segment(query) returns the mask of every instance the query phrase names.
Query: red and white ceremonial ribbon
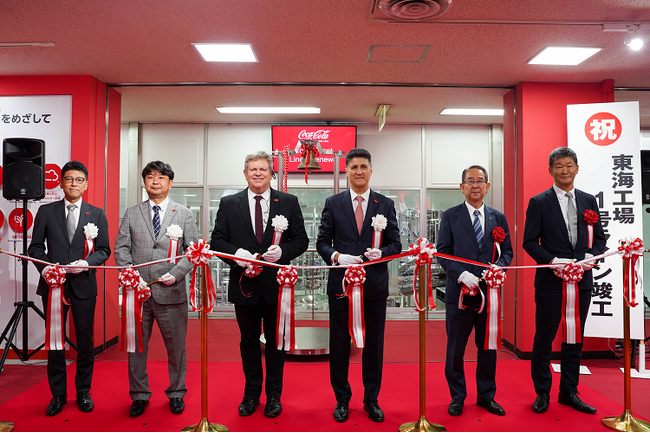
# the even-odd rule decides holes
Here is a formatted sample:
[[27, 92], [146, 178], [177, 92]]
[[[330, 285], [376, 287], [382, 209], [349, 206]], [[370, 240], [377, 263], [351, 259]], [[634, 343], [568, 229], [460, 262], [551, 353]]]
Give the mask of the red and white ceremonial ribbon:
[[63, 285], [65, 281], [65, 270], [58, 266], [53, 265], [44, 273], [44, 278], [49, 287], [48, 300], [48, 308], [46, 324], [45, 347], [46, 350], [64, 350], [65, 339], [64, 326], [63, 304], [69, 305], [63, 294]]
[[413, 287], [413, 297], [416, 311], [421, 312], [426, 310], [427, 306], [421, 307], [419, 303], [418, 288], [417, 281], [419, 273], [419, 267], [423, 265], [427, 266], [428, 281], [427, 282], [427, 288], [428, 309], [432, 310], [436, 308], [433, 293], [430, 268], [436, 250], [432, 244], [428, 242], [426, 238], [418, 238], [417, 245], [411, 244], [409, 251], [410, 254], [418, 254], [415, 261], [416, 265], [414, 272]]
[[458, 308], [463, 310], [467, 308], [463, 303], [464, 295], [475, 296], [480, 293], [482, 299], [480, 309], [479, 307], [478, 313], [482, 312], [486, 302], [484, 293], [478, 288], [476, 289], [471, 289], [464, 285], [462, 285], [458, 303]]
[[569, 344], [577, 344], [582, 343], [582, 336], [580, 319], [579, 296], [578, 282], [582, 279], [584, 270], [580, 264], [573, 262], [564, 266], [561, 272], [563, 283], [562, 318], [563, 342]]
[[588, 241], [588, 247], [590, 250], [593, 246], [594, 237], [593, 232], [593, 228], [594, 224], [598, 221], [599, 217], [598, 213], [591, 209], [587, 209], [583, 214], [583, 218], [587, 225]]
[[366, 279], [366, 270], [361, 266], [353, 265], [346, 270], [343, 281], [343, 294], [338, 296], [347, 296], [349, 301], [349, 311], [348, 316], [349, 332], [356, 347], [362, 349], [365, 345], [365, 327], [363, 297], [363, 284]]
[[212, 312], [216, 299], [216, 292], [208, 264], [209, 259], [213, 253], [209, 249], [209, 244], [203, 239], [199, 239], [198, 245], [192, 242], [186, 251], [186, 256], [189, 261], [194, 264], [191, 276], [190, 301], [193, 311], [199, 311], [196, 300], [196, 273], [200, 267], [206, 278], [206, 287], [201, 288], [207, 290], [207, 305], [202, 305], [203, 311], [208, 313]]
[[[122, 289], [121, 328], [121, 343], [120, 350], [128, 352], [142, 352], [143, 350], [141, 321], [142, 323], [142, 303], [139, 298], [138, 288], [140, 283], [140, 277], [139, 272], [131, 267], [129, 267], [120, 272], [118, 278], [119, 284]], [[136, 334], [138, 343], [136, 348]]]
[[168, 259], [169, 257], [168, 263], [177, 263], [177, 259], [176, 256], [178, 255], [178, 251], [179, 239], [170, 238], [170, 244], [168, 254]]
[[278, 350], [295, 350], [295, 311], [294, 292], [295, 286], [298, 280], [298, 273], [295, 267], [289, 265], [280, 269], [277, 274], [277, 280], [280, 286], [279, 289], [278, 300], [277, 323], [276, 338]]
[[486, 332], [484, 347], [485, 350], [496, 350], [499, 348], [501, 339], [501, 314], [500, 289], [505, 281], [506, 275], [504, 271], [498, 267], [494, 266], [484, 272], [483, 277], [487, 284], [487, 309]]
[[282, 233], [288, 229], [289, 224], [288, 220], [284, 215], [278, 214], [271, 219], [271, 224], [274, 229], [272, 244], [275, 245], [280, 245], [282, 238]]
[[629, 238], [622, 242], [622, 245], [618, 247], [619, 253], [623, 255], [624, 261], [624, 299], [627, 306], [634, 307], [638, 305], [636, 298], [637, 287], [642, 287], [642, 280], [640, 271], [641, 261], [637, 259], [644, 254], [643, 242], [639, 237], [633, 241]]
[[86, 240], [84, 248], [84, 260], [87, 259], [90, 254], [94, 252], [94, 242], [92, 238], [86, 238]]
[[501, 254], [500, 243], [504, 241], [506, 237], [505, 231], [502, 227], [498, 226], [493, 229], [491, 234], [493, 239], [494, 243], [492, 258], [491, 263], [496, 264]]

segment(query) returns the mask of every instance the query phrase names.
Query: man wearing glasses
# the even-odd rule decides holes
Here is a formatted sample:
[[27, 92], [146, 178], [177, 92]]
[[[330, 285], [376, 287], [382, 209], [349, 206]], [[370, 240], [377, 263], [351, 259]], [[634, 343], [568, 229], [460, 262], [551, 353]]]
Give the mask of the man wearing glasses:
[[[35, 219], [31, 242], [28, 249], [29, 256], [40, 260], [63, 265], [78, 265], [79, 267], [63, 268], [66, 272], [63, 295], [70, 305], [63, 305], [64, 322], [70, 309], [72, 313], [78, 349], [75, 380], [77, 405], [82, 412], [90, 412], [95, 408], [90, 393], [94, 362], [94, 351], [93, 330], [97, 291], [96, 270], [87, 266], [100, 266], [107, 260], [111, 253], [109, 242], [107, 217], [104, 210], [91, 205], [82, 200], [82, 196], [88, 186], [88, 171], [80, 161], [71, 161], [62, 166], [60, 186], [64, 193], [64, 199], [40, 207]], [[47, 372], [52, 398], [46, 410], [46, 416], [54, 416], [61, 412], [67, 401], [67, 387], [65, 350], [48, 350]], [[38, 282], [37, 294], [42, 297], [44, 310], [48, 315], [49, 287], [43, 276], [51, 267], [40, 263], [33, 263], [42, 275]], [[85, 233], [89, 225], [93, 225], [97, 228], [93, 242], [93, 248], [88, 250]]]
[[[505, 411], [494, 399], [496, 391], [496, 350], [487, 348], [486, 334], [497, 331], [487, 323], [488, 315], [488, 304], [482, 307], [482, 294], [487, 298], [487, 286], [481, 275], [488, 268], [440, 258], [439, 262], [447, 274], [445, 295], [447, 340], [445, 372], [452, 400], [448, 408], [448, 413], [453, 416], [461, 416], [467, 394], [463, 359], [469, 336], [474, 328], [477, 351], [476, 375], [477, 391], [477, 405], [496, 415], [505, 415]], [[473, 165], [463, 171], [460, 188], [466, 198], [465, 202], [444, 212], [442, 217], [437, 244], [438, 252], [478, 262], [500, 266], [509, 266], [513, 256], [508, 226], [505, 215], [485, 205], [483, 200], [490, 187], [487, 170], [480, 165]], [[498, 237], [500, 252], [494, 247]], [[459, 299], [464, 291], [463, 302], [459, 305]], [[500, 311], [496, 316], [500, 321]]]

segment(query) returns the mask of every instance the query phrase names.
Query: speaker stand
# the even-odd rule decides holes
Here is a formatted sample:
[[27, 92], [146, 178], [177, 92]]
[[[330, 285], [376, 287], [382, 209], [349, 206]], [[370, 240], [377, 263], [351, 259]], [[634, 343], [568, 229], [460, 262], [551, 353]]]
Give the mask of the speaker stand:
[[[5, 345], [0, 362], [0, 373], [4, 372], [3, 367], [9, 352], [9, 348], [13, 349], [21, 361], [27, 361], [36, 353], [44, 347], [44, 343], [30, 353], [28, 341], [29, 337], [28, 314], [29, 308], [33, 309], [45, 322], [45, 315], [33, 302], [28, 300], [28, 269], [29, 261], [22, 259], [22, 301], [16, 302], [14, 304], [16, 308], [11, 318], [0, 337], [0, 344], [6, 339]], [[23, 199], [23, 255], [27, 257], [27, 200]], [[22, 318], [23, 339], [22, 350], [15, 346], [12, 342], [14, 338], [21, 318]], [[66, 340], [76, 351], [77, 348], [66, 335]], [[6, 335], [10, 329], [9, 336]]]

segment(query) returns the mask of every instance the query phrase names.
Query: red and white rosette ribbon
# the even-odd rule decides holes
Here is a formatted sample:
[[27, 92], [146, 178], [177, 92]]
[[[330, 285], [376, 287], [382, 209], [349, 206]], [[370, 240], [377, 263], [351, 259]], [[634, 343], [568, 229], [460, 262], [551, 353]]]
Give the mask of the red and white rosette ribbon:
[[[118, 278], [119, 284], [122, 289], [121, 326], [121, 341], [120, 350], [128, 352], [143, 352], [141, 321], [142, 323], [142, 302], [139, 295], [140, 275], [138, 271], [131, 267], [128, 267], [120, 272]], [[136, 348], [136, 334], [138, 343]]]
[[198, 243], [191, 242], [185, 253], [188, 260], [194, 265], [191, 276], [190, 297], [190, 303], [194, 311], [199, 311], [196, 299], [196, 273], [200, 267], [206, 278], [206, 287], [201, 289], [207, 290], [207, 305], [202, 305], [203, 312], [211, 313], [216, 301], [216, 292], [208, 264], [209, 259], [212, 254], [209, 248], [209, 244], [203, 239], [199, 239]]
[[365, 327], [363, 297], [363, 284], [366, 279], [366, 272], [364, 267], [354, 265], [348, 268], [345, 273], [343, 281], [343, 294], [338, 296], [347, 296], [349, 303], [348, 323], [349, 327], [349, 332], [356, 347], [362, 349], [365, 345]]
[[641, 261], [637, 259], [644, 254], [643, 242], [639, 237], [633, 241], [629, 238], [622, 242], [622, 245], [618, 247], [619, 252], [623, 255], [624, 261], [624, 299], [627, 306], [631, 307], [635, 307], [639, 304], [636, 299], [636, 295], [637, 287], [642, 286], [642, 280], [640, 271]]
[[483, 277], [487, 284], [487, 308], [486, 331], [484, 346], [484, 350], [496, 350], [499, 348], [501, 339], [501, 314], [500, 289], [505, 281], [506, 275], [502, 269], [496, 266], [492, 266], [483, 273]]
[[180, 226], [175, 224], [169, 225], [166, 230], [166, 234], [170, 241], [168, 256], [169, 260], [166, 262], [171, 263], [177, 263], [177, 259], [175, 257], [178, 255], [179, 239], [183, 236], [183, 232]]
[[298, 274], [297, 269], [292, 265], [281, 267], [277, 274], [277, 280], [279, 285], [276, 338], [278, 350], [295, 350], [295, 313], [294, 292], [295, 286], [298, 280]]
[[582, 336], [580, 319], [579, 294], [578, 282], [582, 279], [584, 272], [581, 265], [573, 262], [564, 266], [560, 274], [563, 280], [562, 320], [563, 342], [569, 344], [577, 344], [582, 343]]
[[507, 237], [503, 228], [498, 226], [493, 229], [491, 233], [494, 243], [492, 258], [491, 263], [495, 264], [499, 259], [501, 254], [500, 245], [505, 239]]
[[48, 308], [46, 324], [45, 347], [46, 350], [64, 350], [65, 339], [64, 328], [64, 323], [63, 304], [69, 305], [63, 294], [63, 285], [65, 281], [65, 270], [58, 266], [54, 265], [49, 267], [43, 276], [49, 287], [48, 300]]
[[385, 230], [387, 226], [387, 219], [383, 214], [378, 214], [374, 216], [373, 215], [371, 225], [374, 229], [372, 241], [372, 248], [377, 249], [381, 248], [382, 242], [382, 236], [383, 230]]
[[282, 237], [282, 233], [287, 230], [289, 225], [288, 220], [285, 216], [281, 215], [277, 215], [272, 218], [271, 223], [274, 229], [274, 233], [272, 243], [274, 245], [279, 245], [281, 241]]
[[416, 265], [414, 272], [413, 287], [413, 295], [416, 311], [421, 312], [426, 310], [427, 306], [423, 307], [420, 306], [419, 301], [417, 279], [419, 272], [419, 267], [425, 265], [428, 267], [427, 272], [428, 275], [427, 288], [428, 309], [432, 310], [436, 308], [433, 293], [430, 268], [436, 250], [432, 244], [428, 242], [426, 238], [418, 238], [417, 245], [413, 244], [410, 245], [409, 253], [412, 255], [418, 254], [415, 261]]
[[590, 250], [593, 246], [594, 237], [593, 230], [594, 224], [598, 221], [599, 217], [598, 213], [591, 209], [587, 209], [583, 215], [584, 220], [587, 224], [588, 242], [588, 247]]
[[93, 223], [89, 223], [84, 226], [83, 231], [85, 238], [84, 255], [84, 259], [87, 259], [90, 254], [94, 252], [94, 238], [96, 238], [98, 234], [98, 227]]

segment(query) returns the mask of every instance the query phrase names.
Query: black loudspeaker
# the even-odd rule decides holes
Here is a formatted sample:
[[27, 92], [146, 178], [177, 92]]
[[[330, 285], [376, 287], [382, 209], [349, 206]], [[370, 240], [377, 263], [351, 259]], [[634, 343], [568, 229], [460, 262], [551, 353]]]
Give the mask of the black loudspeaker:
[[3, 143], [3, 196], [9, 200], [42, 199], [45, 195], [45, 160], [44, 151], [45, 143], [42, 139], [26, 138], [4, 138]]

